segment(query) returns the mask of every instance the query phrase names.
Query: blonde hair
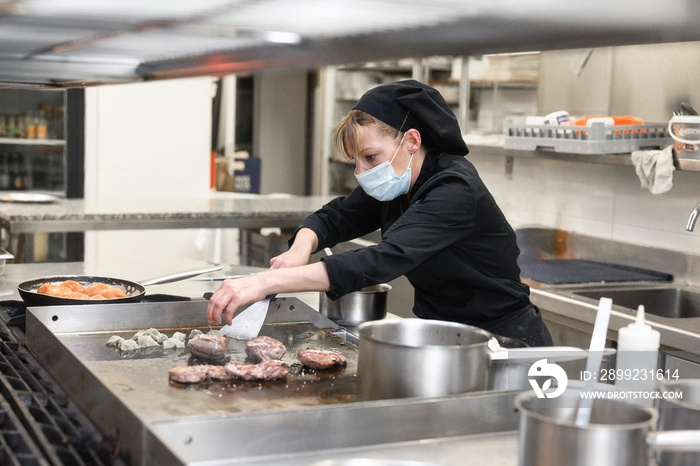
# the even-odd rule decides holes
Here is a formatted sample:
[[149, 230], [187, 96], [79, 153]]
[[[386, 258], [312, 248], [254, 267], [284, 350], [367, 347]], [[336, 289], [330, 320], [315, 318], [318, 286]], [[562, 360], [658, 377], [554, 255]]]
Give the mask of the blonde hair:
[[371, 125], [375, 125], [380, 131], [383, 134], [394, 139], [398, 138], [400, 132], [396, 129], [377, 119], [364, 111], [353, 109], [344, 117], [335, 130], [333, 140], [335, 150], [343, 157], [349, 160], [353, 160], [357, 154], [359, 154], [363, 146], [363, 132], [360, 127]]

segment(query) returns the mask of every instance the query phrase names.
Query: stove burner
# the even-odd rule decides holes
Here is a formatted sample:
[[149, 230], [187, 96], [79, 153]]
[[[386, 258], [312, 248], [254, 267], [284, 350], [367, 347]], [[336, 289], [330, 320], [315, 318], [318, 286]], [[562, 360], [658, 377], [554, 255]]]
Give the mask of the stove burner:
[[[13, 466], [34, 465], [49, 465], [53, 466], [74, 465], [119, 466], [127, 464], [119, 457], [118, 444], [112, 439], [104, 437], [90, 421], [68, 397], [19, 340], [9, 323], [27, 315], [24, 303], [18, 301], [0, 302], [0, 308], [4, 313], [0, 322], [0, 432], [0, 464]], [[8, 324], [2, 320], [8, 316]]]

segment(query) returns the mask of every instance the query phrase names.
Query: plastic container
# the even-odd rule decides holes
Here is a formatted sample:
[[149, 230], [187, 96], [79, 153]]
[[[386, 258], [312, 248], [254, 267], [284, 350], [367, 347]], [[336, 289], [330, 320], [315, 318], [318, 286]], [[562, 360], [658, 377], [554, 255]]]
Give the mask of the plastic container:
[[647, 407], [652, 407], [655, 399], [650, 395], [656, 388], [659, 349], [660, 345], [660, 334], [645, 322], [644, 306], [640, 305], [637, 312], [636, 321], [620, 329], [618, 335], [618, 345], [616, 358], [615, 383], [617, 391], [635, 392], [629, 396], [630, 400]]
[[571, 126], [571, 119], [569, 113], [566, 111], [560, 110], [549, 114], [544, 117], [543, 122], [545, 125], [566, 126]]

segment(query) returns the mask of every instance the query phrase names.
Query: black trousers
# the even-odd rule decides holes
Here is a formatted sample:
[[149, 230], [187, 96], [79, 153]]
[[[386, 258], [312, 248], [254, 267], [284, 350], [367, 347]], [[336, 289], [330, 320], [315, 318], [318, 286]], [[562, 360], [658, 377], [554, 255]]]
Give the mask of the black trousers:
[[517, 313], [512, 317], [503, 322], [496, 322], [494, 327], [486, 329], [494, 334], [512, 338], [519, 340], [532, 347], [549, 346], [553, 346], [553, 341], [551, 335], [544, 322], [540, 310], [533, 303], [524, 310]]

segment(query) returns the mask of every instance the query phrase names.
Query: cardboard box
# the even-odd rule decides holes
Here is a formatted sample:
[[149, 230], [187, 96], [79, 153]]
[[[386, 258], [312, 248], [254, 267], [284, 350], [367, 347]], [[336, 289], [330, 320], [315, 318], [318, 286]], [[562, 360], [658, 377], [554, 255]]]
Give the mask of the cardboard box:
[[235, 192], [250, 193], [260, 194], [261, 159], [257, 158], [251, 158], [243, 160], [236, 160], [234, 174]]
[[234, 159], [233, 168], [233, 175], [230, 174], [228, 160], [224, 157], [218, 157], [216, 160], [216, 189], [222, 191], [259, 194], [260, 190], [261, 159], [257, 158], [238, 159]]

